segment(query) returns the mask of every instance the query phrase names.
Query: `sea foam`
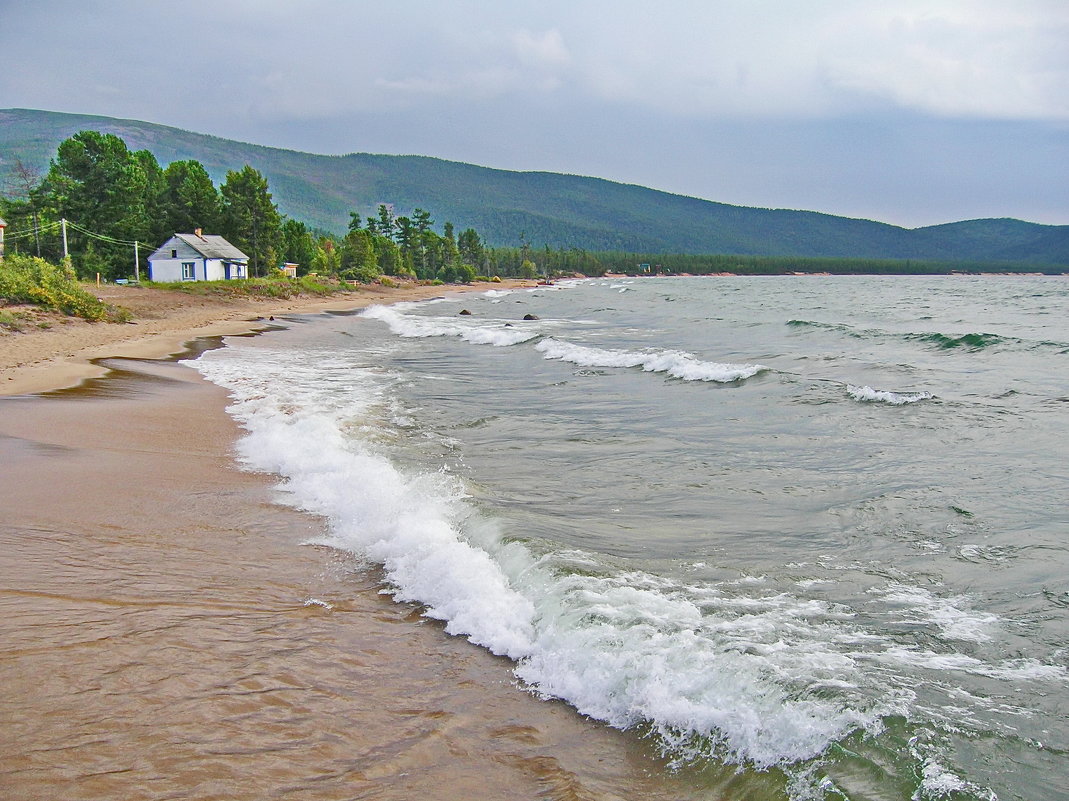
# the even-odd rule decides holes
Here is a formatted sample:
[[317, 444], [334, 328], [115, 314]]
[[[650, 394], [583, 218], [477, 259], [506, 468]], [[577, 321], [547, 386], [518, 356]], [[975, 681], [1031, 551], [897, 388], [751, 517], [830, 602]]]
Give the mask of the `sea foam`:
[[[496, 523], [473, 508], [459, 479], [441, 470], [407, 471], [398, 468], [369, 435], [370, 421], [385, 408], [381, 373], [307, 352], [247, 348], [214, 350], [193, 363], [207, 377], [229, 389], [234, 401], [229, 410], [248, 431], [239, 444], [240, 459], [250, 468], [280, 474], [286, 502], [329, 520], [329, 533], [320, 541], [381, 565], [394, 598], [424, 604], [424, 615], [445, 621], [447, 631], [516, 661], [516, 675], [538, 693], [566, 700], [583, 713], [622, 728], [648, 724], [675, 758], [710, 756], [765, 767], [814, 758], [854, 729], [878, 730], [881, 717], [900, 710], [896, 696], [853, 693], [866, 680], [856, 658], [842, 652], [844, 615], [825, 603], [777, 593], [748, 597], [735, 588], [698, 587], [638, 571], [619, 573], [591, 555], [552, 551], [540, 556], [522, 543], [503, 537]], [[805, 643], [804, 647], [783, 648], [785, 642]]]
[[536, 343], [535, 348], [544, 354], [545, 358], [565, 361], [584, 367], [632, 368], [640, 367], [647, 372], [663, 373], [685, 381], [706, 381], [727, 383], [748, 378], [769, 369], [761, 364], [735, 364], [703, 361], [686, 352], [671, 350], [650, 350], [638, 351], [603, 349], [580, 345], [548, 337]]
[[[239, 457], [248, 467], [282, 476], [281, 493], [290, 504], [326, 518], [330, 530], [320, 541], [381, 566], [388, 588], [397, 600], [422, 604], [425, 615], [443, 621], [447, 631], [515, 661], [515, 674], [536, 693], [565, 700], [584, 714], [615, 726], [651, 732], [673, 762], [714, 758], [761, 769], [776, 767], [803, 775], [851, 733], [878, 733], [888, 718], [911, 716], [914, 702], [909, 690], [885, 678], [903, 667], [1018, 681], [1066, 681], [1066, 670], [1031, 660], [989, 662], [971, 655], [906, 646], [878, 634], [879, 625], [862, 627], [851, 610], [816, 597], [776, 589], [772, 582], [754, 579], [701, 584], [618, 567], [593, 554], [524, 542], [474, 506], [461, 479], [432, 464], [403, 470], [389, 443], [405, 438], [382, 435], [397, 420], [415, 416], [393, 404], [390, 374], [330, 349], [272, 349], [259, 344], [210, 351], [191, 364], [232, 394], [230, 410], [248, 432], [239, 443]], [[940, 596], [896, 582], [874, 592], [874, 613], [928, 628], [941, 639], [986, 643], [997, 620], [970, 610], [966, 596]], [[763, 369], [758, 365], [715, 365], [678, 352], [610, 351], [543, 338], [536, 346], [548, 358], [565, 358], [584, 365], [635, 367], [704, 380], [735, 380]], [[402, 312], [377, 316], [401, 328], [424, 319]], [[431, 327], [453, 321], [427, 318]]]
[[528, 341], [541, 335], [539, 329], [521, 321], [486, 320], [470, 318], [450, 318], [406, 314], [398, 306], [371, 306], [361, 312], [361, 316], [385, 322], [396, 335], [408, 338], [433, 337], [456, 337], [472, 344], [506, 347]]
[[884, 390], [877, 390], [867, 386], [861, 386], [847, 385], [847, 393], [856, 400], [863, 402], [870, 402], [885, 403], [891, 405], [904, 405], [934, 398], [933, 394], [929, 392], [902, 393]]

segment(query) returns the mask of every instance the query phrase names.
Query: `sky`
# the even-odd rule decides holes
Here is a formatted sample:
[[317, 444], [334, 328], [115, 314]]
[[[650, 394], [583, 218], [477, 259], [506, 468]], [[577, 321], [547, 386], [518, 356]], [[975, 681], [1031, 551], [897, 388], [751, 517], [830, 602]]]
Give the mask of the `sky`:
[[17, 107], [137, 119], [254, 143], [324, 154], [359, 152], [427, 155], [504, 169], [584, 174], [739, 205], [813, 210], [913, 227], [982, 217], [1011, 217], [1049, 224], [1069, 224], [1069, 0], [551, 0], [378, 0], [0, 0], [0, 108]]

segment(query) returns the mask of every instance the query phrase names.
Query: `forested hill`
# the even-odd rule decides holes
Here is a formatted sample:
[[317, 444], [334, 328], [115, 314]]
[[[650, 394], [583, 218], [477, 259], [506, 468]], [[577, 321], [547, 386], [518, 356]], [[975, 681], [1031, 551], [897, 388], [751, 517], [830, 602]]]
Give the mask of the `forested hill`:
[[351, 210], [372, 216], [380, 203], [392, 203], [398, 214], [409, 214], [416, 207], [427, 209], [435, 220], [477, 229], [491, 245], [518, 245], [523, 235], [531, 245], [651, 253], [710, 253], [886, 259], [920, 259], [971, 262], [1021, 262], [1058, 265], [1069, 264], [1069, 226], [1049, 226], [1008, 219], [974, 220], [916, 229], [813, 212], [733, 206], [595, 178], [540, 172], [514, 172], [420, 156], [396, 156], [355, 153], [344, 156], [323, 156], [232, 141], [145, 122], [32, 110], [0, 109], [0, 182], [15, 158], [44, 172], [60, 141], [85, 128], [115, 134], [133, 149], [149, 149], [163, 166], [175, 160], [194, 159], [202, 163], [217, 184], [224, 180], [226, 172], [250, 164], [266, 177], [281, 213], [333, 232], [345, 232]]

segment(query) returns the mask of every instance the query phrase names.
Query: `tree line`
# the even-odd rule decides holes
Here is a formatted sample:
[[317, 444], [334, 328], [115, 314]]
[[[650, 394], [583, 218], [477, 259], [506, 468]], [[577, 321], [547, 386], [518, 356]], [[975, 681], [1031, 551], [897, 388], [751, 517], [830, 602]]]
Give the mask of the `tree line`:
[[44, 176], [15, 159], [5, 198], [0, 196], [0, 212], [8, 223], [8, 249], [58, 262], [64, 254], [59, 220], [77, 223], [66, 231], [72, 265], [81, 277], [114, 279], [133, 275], [134, 241], [140, 243], [140, 267], [145, 268], [147, 256], [175, 233], [203, 232], [221, 235], [248, 255], [251, 275], [262, 276], [284, 263], [297, 263], [299, 272], [367, 283], [383, 275], [449, 282], [469, 282], [480, 276], [535, 277], [566, 273], [600, 274], [605, 271], [594, 256], [578, 249], [534, 250], [521, 234], [518, 248], [490, 248], [479, 233], [470, 227], [458, 232], [450, 221], [438, 232], [429, 211], [416, 207], [410, 215], [395, 215], [390, 206], [380, 204], [374, 217], [351, 211], [349, 229], [342, 235], [312, 228], [279, 212], [265, 177], [250, 165], [228, 173], [218, 189], [203, 165], [195, 160], [179, 160], [162, 167], [150, 150], [133, 150], [117, 135], [83, 129], [61, 143]]
[[250, 165], [228, 172], [219, 188], [197, 160], [177, 160], [162, 168], [150, 150], [131, 151], [119, 136], [84, 129], [61, 143], [44, 176], [16, 158], [10, 170], [5, 194], [0, 196], [0, 214], [7, 222], [7, 251], [39, 256], [57, 263], [64, 256], [59, 220], [64, 218], [78, 225], [67, 230], [72, 266], [83, 279], [99, 274], [109, 279], [133, 276], [133, 241], [140, 242], [140, 267], [145, 268], [147, 256], [175, 233], [219, 233], [249, 256], [251, 275], [262, 276], [286, 262], [298, 264], [299, 274], [315, 273], [326, 278], [367, 282], [385, 275], [451, 283], [492, 276], [533, 278], [572, 275], [600, 276], [608, 271], [631, 274], [711, 274], [771, 275], [794, 272], [848, 274], [941, 274], [951, 272], [1037, 271], [1064, 272], [1064, 266], [1008, 264], [967, 264], [923, 260], [812, 258], [743, 255], [592, 252], [577, 248], [534, 248], [522, 232], [516, 247], [492, 247], [471, 227], [458, 232], [450, 221], [437, 231], [430, 212], [418, 207], [409, 214], [396, 215], [390, 206], [380, 205], [371, 217], [353, 211], [344, 235], [312, 228], [279, 212], [265, 177]]
[[759, 276], [793, 274], [872, 275], [945, 275], [953, 273], [1036, 273], [1060, 274], [1065, 272], [1065, 266], [1014, 262], [975, 262], [914, 259], [891, 259], [739, 255], [735, 254], [687, 254], [637, 253], [614, 251], [595, 253], [597, 260], [609, 272], [631, 275], [703, 275], [726, 274]]

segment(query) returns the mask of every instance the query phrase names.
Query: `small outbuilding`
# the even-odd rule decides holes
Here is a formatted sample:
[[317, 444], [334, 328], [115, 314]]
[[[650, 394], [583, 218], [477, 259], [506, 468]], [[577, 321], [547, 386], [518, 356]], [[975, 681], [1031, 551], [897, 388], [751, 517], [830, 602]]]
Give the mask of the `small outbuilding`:
[[248, 256], [220, 235], [204, 235], [200, 228], [191, 234], [176, 234], [168, 240], [148, 258], [150, 280], [160, 282], [230, 280], [248, 278]]

